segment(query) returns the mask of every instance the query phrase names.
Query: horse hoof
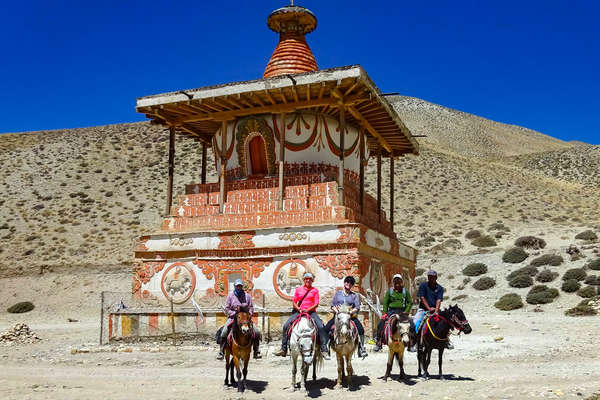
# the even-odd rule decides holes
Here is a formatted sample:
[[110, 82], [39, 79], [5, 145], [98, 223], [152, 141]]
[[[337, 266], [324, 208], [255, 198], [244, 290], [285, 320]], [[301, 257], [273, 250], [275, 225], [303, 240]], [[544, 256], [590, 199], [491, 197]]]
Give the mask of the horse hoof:
[[344, 387], [340, 384], [336, 384], [334, 387], [335, 390], [338, 390], [343, 388]]

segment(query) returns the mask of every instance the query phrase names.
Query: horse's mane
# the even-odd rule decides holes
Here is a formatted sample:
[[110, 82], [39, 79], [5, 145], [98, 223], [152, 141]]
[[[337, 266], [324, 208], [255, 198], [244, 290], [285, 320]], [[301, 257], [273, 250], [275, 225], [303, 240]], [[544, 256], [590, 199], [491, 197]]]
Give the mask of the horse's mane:
[[350, 312], [352, 308], [351, 306], [345, 303], [339, 306], [338, 307], [338, 311], [344, 313], [350, 313]]
[[295, 332], [300, 336], [303, 336], [312, 335], [312, 334], [316, 328], [315, 327], [310, 319], [311, 318], [306, 318], [302, 317], [294, 327], [293, 330]]

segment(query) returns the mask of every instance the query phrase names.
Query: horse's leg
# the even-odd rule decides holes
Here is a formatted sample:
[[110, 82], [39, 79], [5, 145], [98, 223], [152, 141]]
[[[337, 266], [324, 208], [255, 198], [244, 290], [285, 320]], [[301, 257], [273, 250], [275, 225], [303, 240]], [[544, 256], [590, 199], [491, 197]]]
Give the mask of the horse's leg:
[[292, 351], [291, 355], [292, 361], [292, 391], [294, 391], [296, 387], [296, 383], [297, 365], [297, 361], [298, 355], [296, 352]]
[[421, 367], [423, 363], [423, 350], [420, 344], [418, 344], [417, 347], [417, 351], [418, 369], [418, 377], [421, 377], [422, 375]]
[[248, 364], [250, 356], [250, 353], [248, 353], [246, 358], [244, 358], [244, 366], [242, 371], [243, 375], [243, 378], [242, 391], [246, 389], [246, 380], [248, 369]]
[[337, 370], [338, 376], [335, 388], [338, 389], [342, 387], [343, 372], [344, 366], [344, 360], [342, 355], [340, 355], [336, 350]]
[[405, 379], [405, 372], [403, 366], [403, 359], [404, 349], [403, 347], [402, 351], [397, 353], [397, 357], [400, 368], [400, 379], [403, 380]]
[[444, 378], [442, 372], [442, 358], [445, 347], [446, 346], [442, 346], [442, 347], [438, 349], [438, 358], [439, 374], [439, 378], [440, 380], [444, 380]]
[[302, 362], [301, 371], [300, 391], [306, 391], [306, 380], [308, 372], [309, 367], [303, 358]]
[[384, 381], [388, 381], [387, 380], [390, 376], [393, 364], [394, 356], [394, 350], [391, 348], [394, 346], [388, 345], [388, 358], [386, 372], [384, 376]]
[[226, 368], [226, 372], [224, 384], [226, 386], [230, 385], [229, 384], [229, 380], [230, 362], [230, 355], [226, 350], [225, 352], [225, 358], [226, 362], [225, 366]]
[[244, 389], [242, 389], [243, 385], [242, 375], [240, 365], [240, 361], [239, 356], [235, 355], [234, 354], [233, 358], [236, 374], [237, 381], [238, 387], [238, 392], [240, 392]]
[[347, 382], [349, 389], [352, 383], [353, 370], [351, 362], [352, 355], [353, 351], [346, 356], [346, 365], [348, 374], [347, 381]]
[[427, 380], [429, 377], [428, 368], [430, 364], [431, 358], [431, 354], [433, 349], [434, 348], [430, 346], [425, 348], [424, 353], [424, 363], [423, 367], [424, 371], [424, 376]]

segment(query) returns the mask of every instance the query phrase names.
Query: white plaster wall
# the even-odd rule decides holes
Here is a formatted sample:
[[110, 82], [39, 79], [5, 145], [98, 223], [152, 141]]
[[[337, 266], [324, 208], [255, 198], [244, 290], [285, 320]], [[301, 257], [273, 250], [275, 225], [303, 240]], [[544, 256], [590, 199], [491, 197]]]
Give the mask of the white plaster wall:
[[371, 229], [368, 229], [365, 235], [367, 245], [390, 253], [391, 245], [390, 238], [382, 234]]
[[[323, 119], [325, 120], [333, 143], [339, 146], [339, 134], [336, 130], [338, 126], [338, 120], [329, 116], [319, 116], [316, 139], [306, 150], [297, 151], [285, 150], [285, 160], [289, 163], [324, 163], [330, 165], [337, 166], [340, 158], [330, 150], [327, 139]], [[317, 114], [310, 112], [299, 113], [303, 119], [300, 123], [300, 135], [297, 134], [298, 118], [296, 114], [286, 114], [286, 126], [293, 124], [291, 128], [286, 130], [286, 141], [299, 144], [304, 142], [311, 137], [317, 118]], [[359, 173], [359, 148], [357, 144], [353, 153], [345, 158], [345, 169]], [[354, 143], [358, 136], [358, 127], [346, 123], [347, 131], [345, 138], [345, 148], [347, 149]], [[279, 145], [273, 124], [273, 113], [261, 115], [274, 133], [275, 143], [275, 160], [279, 162]], [[240, 167], [237, 152], [237, 143], [233, 142], [233, 153], [227, 163], [227, 171]], [[233, 120], [227, 124], [227, 150], [231, 144], [231, 140], [235, 140], [235, 132], [237, 125]], [[215, 141], [219, 150], [221, 146], [221, 134], [220, 129], [215, 136]], [[281, 115], [275, 114], [276, 125], [281, 129]], [[365, 140], [365, 158], [369, 156]], [[221, 167], [217, 156], [217, 168]], [[305, 123], [310, 127], [306, 128]]]

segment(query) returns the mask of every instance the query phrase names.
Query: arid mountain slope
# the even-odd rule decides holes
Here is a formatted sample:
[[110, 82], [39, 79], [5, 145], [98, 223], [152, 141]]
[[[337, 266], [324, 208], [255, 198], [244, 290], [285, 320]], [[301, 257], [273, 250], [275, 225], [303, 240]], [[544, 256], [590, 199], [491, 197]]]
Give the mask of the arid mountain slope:
[[[126, 269], [132, 260], [133, 237], [143, 233], [156, 230], [164, 210], [167, 175], [167, 131], [144, 122], [67, 130], [0, 135], [0, 182], [4, 191], [0, 201], [0, 276], [39, 272], [44, 269]], [[581, 168], [579, 163], [562, 161], [568, 155], [596, 161], [598, 150], [595, 146], [583, 153], [577, 152], [581, 145], [573, 146], [526, 129], [497, 123], [410, 98], [399, 98], [393, 102], [412, 130], [430, 135], [422, 144], [422, 155], [402, 157], [396, 164], [396, 230], [400, 238], [425, 250], [437, 251], [435, 246], [450, 239], [458, 239], [462, 245], [453, 244], [451, 251], [467, 252], [473, 249], [463, 235], [469, 228], [486, 230], [499, 221], [511, 229], [511, 233], [498, 239], [497, 246], [507, 246], [519, 232], [542, 231], [549, 233], [567, 227], [597, 227], [599, 220], [600, 191], [596, 185], [598, 173], [593, 167]], [[176, 145], [175, 192], [182, 193], [185, 184], [199, 181], [200, 144], [189, 137], [178, 137]], [[374, 195], [376, 182], [375, 163], [372, 159], [367, 172], [367, 190]], [[384, 204], [387, 211], [389, 170], [384, 166]], [[209, 150], [209, 181], [216, 181], [213, 158]], [[553, 172], [557, 167], [560, 172], [555, 178]], [[494, 142], [494, 137], [503, 137], [502, 141]], [[566, 181], [565, 176], [578, 176]], [[499, 157], [520, 154], [516, 157]]]
[[388, 99], [411, 131], [416, 135], [428, 135], [423, 141], [442, 151], [448, 151], [470, 157], [478, 157], [493, 158], [565, 149], [572, 145], [527, 128], [496, 122], [474, 115], [448, 108], [419, 99], [405, 96], [387, 96]]

